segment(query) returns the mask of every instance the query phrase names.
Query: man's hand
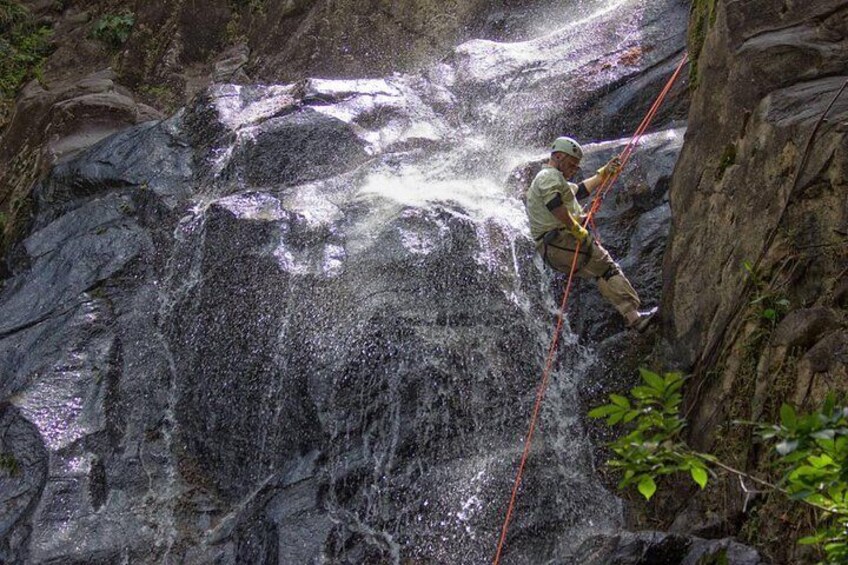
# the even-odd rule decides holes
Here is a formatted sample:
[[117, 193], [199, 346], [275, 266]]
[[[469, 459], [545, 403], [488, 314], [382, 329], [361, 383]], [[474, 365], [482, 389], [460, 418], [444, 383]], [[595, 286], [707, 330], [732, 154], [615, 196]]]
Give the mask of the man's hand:
[[619, 170], [621, 166], [621, 162], [618, 156], [613, 158], [602, 167], [597, 170], [597, 174], [604, 180], [611, 176], [615, 175]]
[[589, 235], [588, 231], [578, 223], [574, 223], [569, 231], [571, 235], [577, 239], [581, 244], [586, 242]]

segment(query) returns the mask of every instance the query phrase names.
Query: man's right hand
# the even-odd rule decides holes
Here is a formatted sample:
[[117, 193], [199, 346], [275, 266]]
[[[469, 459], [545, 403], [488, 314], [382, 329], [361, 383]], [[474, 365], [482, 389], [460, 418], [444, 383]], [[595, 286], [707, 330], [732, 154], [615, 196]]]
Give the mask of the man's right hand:
[[588, 230], [587, 230], [579, 224], [575, 223], [572, 227], [570, 231], [571, 235], [577, 239], [581, 244], [586, 242], [588, 238], [589, 234]]
[[597, 174], [600, 175], [603, 180], [605, 180], [609, 177], [616, 174], [621, 167], [621, 163], [620, 158], [616, 156], [611, 159], [604, 166], [597, 170]]

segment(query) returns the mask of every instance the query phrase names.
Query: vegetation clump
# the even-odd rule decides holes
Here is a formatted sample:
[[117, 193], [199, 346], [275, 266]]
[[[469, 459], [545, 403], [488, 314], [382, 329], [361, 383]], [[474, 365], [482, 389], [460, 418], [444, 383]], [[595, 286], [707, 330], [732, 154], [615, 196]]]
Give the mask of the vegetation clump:
[[790, 304], [788, 299], [772, 287], [762, 274], [758, 272], [754, 264], [747, 260], [743, 262], [743, 267], [755, 293], [749, 304], [753, 309], [757, 318], [767, 322], [769, 333], [773, 330], [776, 325], [788, 312]]
[[25, 82], [33, 78], [40, 78], [44, 61], [51, 51], [50, 39], [52, 32], [49, 26], [37, 23], [31, 13], [17, 1], [9, 0], [0, 0], [0, 126], [4, 122], [15, 96]]
[[699, 82], [698, 67], [698, 59], [705, 42], [707, 31], [715, 22], [716, 18], [716, 0], [693, 0], [690, 11], [689, 30], [687, 42], [690, 62], [690, 89], [695, 90], [698, 86]]
[[0, 471], [10, 477], [15, 477], [20, 476], [21, 470], [20, 465], [17, 460], [12, 454], [0, 452]]
[[715, 176], [715, 180], [718, 181], [723, 177], [724, 173], [731, 165], [735, 164], [737, 152], [735, 144], [731, 143], [726, 146], [719, 161]]
[[101, 17], [95, 24], [91, 33], [91, 37], [100, 41], [109, 47], [114, 49], [118, 49], [126, 42], [130, 35], [135, 24], [135, 17], [133, 13], [127, 11], [119, 14], [107, 14]]
[[641, 369], [643, 383], [631, 389], [629, 396], [610, 394], [610, 402], [589, 412], [589, 417], [605, 419], [610, 426], [627, 424], [631, 426], [629, 433], [608, 444], [615, 456], [607, 464], [621, 471], [623, 477], [618, 488], [634, 485], [647, 500], [657, 491], [657, 480], [660, 476], [686, 473], [702, 489], [707, 485], [710, 475], [719, 472], [731, 473], [774, 491], [779, 492], [814, 509], [818, 515], [818, 522], [812, 534], [797, 541], [802, 545], [818, 545], [822, 551], [823, 564], [848, 563], [848, 407], [837, 406], [833, 395], [828, 396], [820, 409], [806, 415], [797, 414], [794, 408], [785, 403], [780, 410], [780, 424], [742, 423], [753, 426], [761, 439], [772, 444], [781, 480], [773, 484], [727, 465], [712, 454], [696, 452], [687, 445], [682, 434], [686, 422], [680, 414], [684, 377], [676, 373], [659, 374]]

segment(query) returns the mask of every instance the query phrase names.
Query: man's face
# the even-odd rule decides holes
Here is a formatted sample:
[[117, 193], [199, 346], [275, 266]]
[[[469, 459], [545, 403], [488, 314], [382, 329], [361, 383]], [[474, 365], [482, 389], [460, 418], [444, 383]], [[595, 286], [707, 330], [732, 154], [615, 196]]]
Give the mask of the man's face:
[[557, 164], [557, 168], [563, 175], [566, 179], [570, 179], [578, 171], [580, 160], [575, 157], [562, 152], [558, 152], [554, 153]]

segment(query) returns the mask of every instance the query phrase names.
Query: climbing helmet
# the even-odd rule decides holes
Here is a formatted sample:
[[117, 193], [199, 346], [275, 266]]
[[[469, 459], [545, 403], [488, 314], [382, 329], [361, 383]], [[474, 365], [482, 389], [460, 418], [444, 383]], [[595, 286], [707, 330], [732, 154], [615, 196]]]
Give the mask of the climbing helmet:
[[562, 152], [572, 156], [580, 160], [583, 156], [583, 151], [580, 145], [574, 139], [567, 137], [558, 137], [553, 143], [552, 148], [552, 152]]

